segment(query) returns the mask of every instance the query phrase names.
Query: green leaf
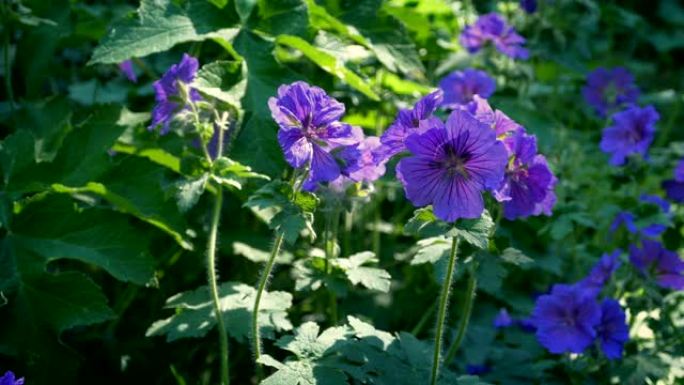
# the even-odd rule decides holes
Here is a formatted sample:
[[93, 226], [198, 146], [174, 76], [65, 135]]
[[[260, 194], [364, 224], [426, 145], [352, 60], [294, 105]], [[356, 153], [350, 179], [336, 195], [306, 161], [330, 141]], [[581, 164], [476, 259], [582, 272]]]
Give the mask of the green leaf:
[[120, 159], [112, 164], [110, 170], [97, 179], [97, 182], [89, 182], [82, 186], [74, 187], [61, 184], [54, 184], [50, 186], [52, 191], [70, 194], [81, 194], [88, 193], [96, 195], [104, 199], [117, 210], [134, 216], [152, 225], [171, 236], [181, 247], [191, 250], [193, 246], [187, 234], [187, 225], [175, 201], [164, 190], [162, 186], [166, 178], [166, 169], [159, 166], [145, 159], [131, 156]]
[[271, 180], [268, 176], [261, 174], [252, 171], [251, 167], [243, 165], [240, 163], [226, 157], [220, 157], [214, 161], [213, 167], [214, 171], [211, 178], [225, 187], [234, 188], [240, 190], [247, 179], [254, 179]]
[[417, 244], [418, 248], [417, 252], [411, 261], [411, 265], [415, 265], [425, 263], [435, 263], [443, 259], [448, 257], [451, 247], [451, 241], [443, 237], [434, 237], [425, 239], [419, 240]]
[[247, 80], [245, 76], [246, 69], [242, 61], [217, 61], [205, 65], [198, 71], [197, 76], [193, 83], [193, 87], [202, 93], [206, 94], [232, 106], [239, 111], [241, 108], [241, 100], [244, 96], [246, 90]]
[[59, 259], [73, 259], [92, 264], [105, 270], [117, 279], [143, 285], [151, 281], [154, 274], [154, 263], [147, 249], [148, 236], [132, 229], [128, 217], [107, 210], [93, 209], [78, 211], [69, 198], [62, 196], [55, 196], [32, 201], [12, 220], [10, 241], [14, 247], [41, 257], [43, 264]]
[[359, 91], [371, 99], [377, 101], [381, 100], [377, 95], [368, 84], [368, 81], [361, 78], [355, 73], [347, 68], [343, 62], [335, 57], [310, 44], [306, 41], [296, 36], [284, 35], [279, 35], [275, 42], [298, 50], [324, 70], [343, 81], [353, 88]]
[[0, 168], [2, 168], [5, 190], [12, 192], [34, 192], [48, 189], [54, 183], [76, 186], [82, 185], [97, 178], [106, 172], [109, 166], [110, 158], [107, 151], [127, 127], [119, 122], [125, 110], [119, 108], [107, 107], [95, 111], [89, 118], [77, 125], [66, 134], [56, 155], [50, 155], [51, 161], [36, 162], [38, 156], [35, 151], [36, 141], [27, 130], [19, 130], [5, 139], [0, 145]]
[[[174, 315], [166, 319], [157, 321], [150, 326], [146, 333], [147, 336], [166, 336], [166, 340], [170, 342], [182, 338], [196, 338], [203, 337], [216, 326], [216, 322], [213, 313], [213, 305], [208, 288], [204, 286], [195, 290], [177, 294], [169, 298], [166, 303], [165, 308], [174, 309]], [[250, 335], [251, 325], [251, 315], [256, 294], [256, 290], [250, 286], [236, 282], [223, 282], [219, 288], [219, 296], [226, 329], [229, 335], [236, 339], [243, 341]], [[273, 338], [276, 331], [292, 330], [292, 326], [287, 317], [287, 311], [292, 305], [292, 295], [285, 292], [275, 291], [273, 292], [264, 292], [260, 304], [259, 326], [262, 330], [262, 335], [267, 338]]]
[[134, 57], [143, 57], [153, 53], [165, 51], [180, 43], [210, 39], [215, 39], [224, 44], [232, 39], [238, 31], [236, 26], [237, 18], [229, 7], [220, 10], [205, 0], [189, 0], [182, 7], [176, 5], [170, 0], [143, 0], [135, 16], [130, 15], [115, 23], [109, 33], [95, 49], [88, 64], [115, 64]]
[[375, 54], [380, 62], [388, 69], [393, 72], [401, 72], [411, 77], [421, 79], [425, 77], [425, 71], [418, 53], [403, 24], [382, 9], [382, 0], [361, 0], [346, 8], [344, 14], [339, 18], [346, 23], [355, 27], [370, 44], [370, 48]]
[[248, 20], [258, 0], [235, 0], [235, 8], [241, 20], [244, 24]]
[[437, 218], [434, 214], [431, 207], [427, 207], [416, 210], [413, 217], [408, 221], [404, 228], [405, 233], [423, 238], [436, 236], [453, 237], [457, 236], [474, 246], [485, 250], [488, 246], [489, 238], [494, 227], [494, 223], [486, 209], [479, 219], [461, 219], [453, 223], [447, 223]]
[[306, 4], [304, 0], [258, 0], [258, 18], [250, 18], [247, 28], [274, 36], [284, 34], [300, 36], [305, 36], [309, 26], [308, 21], [308, 12]]
[[182, 180], [176, 183], [176, 201], [181, 212], [186, 212], [196, 204], [205, 190], [208, 178], [207, 173], [197, 178]]
[[[270, 258], [270, 251], [263, 250], [252, 246], [242, 242], [233, 242], [232, 247], [234, 254], [243, 256], [253, 262], [258, 263], [266, 263]], [[290, 264], [294, 259], [293, 254], [285, 250], [281, 250], [281, 251], [276, 258], [275, 263], [278, 264]]]
[[318, 198], [307, 192], [300, 192], [295, 196], [294, 203], [290, 199], [293, 190], [290, 185], [280, 181], [272, 181], [262, 187], [249, 197], [244, 206], [249, 208], [261, 219], [279, 234], [283, 234], [286, 241], [292, 245], [297, 240], [301, 233], [305, 231], [314, 239], [315, 233], [313, 229], [313, 213], [318, 203]]
[[504, 249], [501, 255], [501, 259], [505, 262], [512, 264], [519, 267], [524, 270], [531, 268], [534, 264], [534, 260], [524, 254], [520, 250], [511, 247]]
[[60, 98], [56, 98], [45, 102], [33, 103], [25, 104], [21, 110], [17, 113], [16, 119], [23, 129], [29, 130], [33, 138], [34, 146], [33, 154], [36, 163], [47, 162], [53, 161], [62, 145], [65, 138], [72, 128], [71, 123], [71, 117], [72, 115], [69, 104], [65, 99]]
[[354, 254], [347, 258], [337, 258], [332, 260], [332, 264], [336, 267], [342, 269], [349, 280], [354, 285], [361, 285], [369, 289], [384, 292], [389, 292], [391, 275], [383, 269], [364, 266], [369, 263], [377, 263], [378, 259], [373, 252], [367, 251]]

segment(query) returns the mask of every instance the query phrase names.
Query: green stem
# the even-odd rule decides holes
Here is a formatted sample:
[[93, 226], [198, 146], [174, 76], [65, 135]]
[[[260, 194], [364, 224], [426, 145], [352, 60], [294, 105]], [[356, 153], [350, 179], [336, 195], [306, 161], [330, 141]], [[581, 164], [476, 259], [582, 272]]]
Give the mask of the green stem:
[[284, 233], [281, 233], [276, 236], [271, 252], [270, 256], [262, 273], [259, 281], [255, 300], [252, 315], [252, 327], [253, 347], [255, 358], [257, 362], [257, 368], [261, 368], [261, 365], [258, 361], [261, 356], [261, 344], [260, 331], [258, 322], [260, 302], [271, 274], [276, 259], [280, 251], [284, 237]]
[[229, 373], [229, 354], [228, 339], [223, 318], [221, 307], [217, 282], [216, 263], [216, 251], [217, 237], [220, 215], [223, 201], [222, 190], [219, 186], [216, 192], [216, 196], [212, 213], [212, 219], [207, 248], [207, 260], [208, 282], [211, 292], [219, 336], [220, 352], [221, 384], [226, 385], [230, 384]]
[[441, 347], [444, 327], [447, 313], [447, 306], [450, 292], [450, 288], [453, 276], [457, 254], [459, 238], [454, 236], [452, 239], [452, 245], [446, 274], [440, 296], [439, 301], [436, 330], [431, 377], [431, 385], [436, 385], [438, 378], [440, 362]]
[[448, 350], [447, 354], [443, 362], [444, 365], [448, 365], [453, 359], [461, 345], [465, 336], [467, 330], [473, 307], [476, 290], [477, 282], [474, 272], [471, 272], [468, 279], [466, 295], [463, 305], [461, 320], [456, 338]]

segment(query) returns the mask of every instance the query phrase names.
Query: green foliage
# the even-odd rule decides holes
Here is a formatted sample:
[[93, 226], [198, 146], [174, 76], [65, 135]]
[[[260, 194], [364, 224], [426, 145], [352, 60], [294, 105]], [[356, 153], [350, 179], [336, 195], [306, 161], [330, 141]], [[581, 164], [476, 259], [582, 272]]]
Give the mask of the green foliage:
[[[197, 338], [205, 336], [216, 324], [208, 288], [205, 286], [191, 291], [177, 294], [167, 299], [165, 308], [174, 309], [175, 314], [168, 318], [154, 322], [146, 332], [146, 336], [165, 336], [169, 342], [184, 338]], [[227, 333], [233, 338], [243, 341], [250, 335], [250, 323], [256, 290], [252, 287], [245, 284], [234, 282], [223, 282], [219, 288], [220, 303]], [[292, 326], [287, 315], [287, 311], [292, 305], [292, 295], [286, 292], [276, 291], [264, 293], [261, 301], [259, 323], [263, 337], [273, 338], [276, 331], [284, 331], [291, 330]]]
[[272, 229], [276, 230], [277, 234], [283, 234], [286, 241], [292, 245], [297, 240], [302, 232], [307, 232], [311, 238], [315, 238], [315, 233], [313, 229], [313, 214], [318, 204], [318, 198], [311, 193], [301, 192], [294, 193], [291, 186], [281, 181], [273, 181], [263, 186], [252, 195], [244, 205], [249, 208]]
[[414, 235], [423, 238], [441, 236], [450, 238], [453, 237], [458, 237], [470, 244], [481, 249], [486, 249], [488, 246], [488, 241], [495, 225], [486, 209], [480, 218], [476, 219], [462, 219], [452, 224], [439, 220], [434, 214], [431, 207], [430, 207], [415, 210], [414, 216], [407, 223], [404, 228], [405, 232], [410, 235]]
[[[374, 264], [379, 261], [372, 252], [367, 251], [354, 254], [346, 258], [334, 258], [326, 263], [324, 255], [313, 255], [308, 259], [301, 259], [296, 262], [293, 273], [295, 280], [295, 290], [316, 290], [324, 286], [333, 291], [338, 295], [345, 296], [348, 291], [348, 283], [354, 286], [358, 285], [374, 291], [389, 292], [391, 276], [385, 269], [367, 266], [367, 264]], [[331, 271], [327, 271], [329, 264]]]

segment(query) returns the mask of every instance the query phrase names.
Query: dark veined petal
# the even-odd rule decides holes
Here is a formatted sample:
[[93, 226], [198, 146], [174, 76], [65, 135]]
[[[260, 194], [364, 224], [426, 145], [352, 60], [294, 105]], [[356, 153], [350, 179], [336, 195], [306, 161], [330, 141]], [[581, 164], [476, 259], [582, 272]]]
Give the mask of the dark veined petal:
[[281, 129], [278, 132], [278, 140], [287, 162], [294, 168], [300, 168], [306, 166], [312, 161], [313, 153], [313, 145], [303, 134], [301, 130], [295, 129]]

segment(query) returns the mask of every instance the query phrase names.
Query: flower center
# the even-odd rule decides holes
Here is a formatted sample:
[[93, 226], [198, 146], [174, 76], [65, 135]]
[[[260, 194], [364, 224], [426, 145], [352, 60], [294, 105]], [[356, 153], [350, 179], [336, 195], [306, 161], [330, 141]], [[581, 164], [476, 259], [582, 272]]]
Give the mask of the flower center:
[[468, 172], [466, 168], [466, 157], [451, 153], [449, 154], [444, 162], [443, 166], [449, 176], [459, 175], [464, 178], [468, 178]]

